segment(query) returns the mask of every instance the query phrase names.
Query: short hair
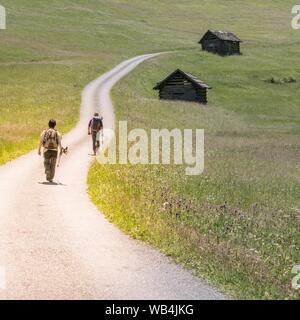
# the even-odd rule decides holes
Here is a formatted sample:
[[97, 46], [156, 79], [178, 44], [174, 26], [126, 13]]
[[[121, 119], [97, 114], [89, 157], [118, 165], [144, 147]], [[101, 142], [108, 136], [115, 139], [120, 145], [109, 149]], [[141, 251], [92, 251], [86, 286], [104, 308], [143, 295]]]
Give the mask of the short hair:
[[94, 116], [97, 117], [99, 116], [99, 113], [96, 112], [95, 114], [94, 112]]
[[50, 126], [48, 127], [54, 129], [56, 126], [56, 121], [54, 119], [50, 119], [48, 125]]

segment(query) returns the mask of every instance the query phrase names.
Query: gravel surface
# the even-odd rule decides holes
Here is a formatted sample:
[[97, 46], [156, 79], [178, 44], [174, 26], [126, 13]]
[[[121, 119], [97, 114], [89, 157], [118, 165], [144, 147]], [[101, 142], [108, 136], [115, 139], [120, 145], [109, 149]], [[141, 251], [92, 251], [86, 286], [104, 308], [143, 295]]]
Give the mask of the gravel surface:
[[75, 128], [63, 138], [63, 144], [69, 146], [70, 154], [64, 157], [55, 177], [56, 184], [45, 184], [42, 160], [35, 151], [5, 165], [0, 167], [0, 299], [224, 299], [224, 296], [201, 280], [193, 276], [190, 272], [175, 264], [167, 257], [148, 246], [125, 235], [105, 219], [88, 198], [86, 180], [89, 166], [93, 158], [89, 155], [91, 151], [91, 141], [87, 134], [87, 124], [94, 111], [99, 110], [104, 117], [104, 125], [108, 128], [114, 128], [114, 116], [112, 103], [110, 97], [110, 91], [114, 84], [139, 64], [156, 55], [144, 55], [126, 61], [94, 81], [86, 87], [82, 95], [81, 119]]

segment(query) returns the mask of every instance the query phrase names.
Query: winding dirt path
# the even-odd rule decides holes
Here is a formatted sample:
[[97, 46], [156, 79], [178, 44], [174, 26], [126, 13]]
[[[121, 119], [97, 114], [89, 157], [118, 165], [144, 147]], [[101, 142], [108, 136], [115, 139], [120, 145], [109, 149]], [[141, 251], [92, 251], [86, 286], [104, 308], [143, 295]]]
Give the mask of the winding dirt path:
[[57, 185], [44, 184], [43, 164], [35, 151], [5, 165], [0, 168], [0, 299], [223, 299], [223, 296], [187, 271], [172, 262], [166, 257], [143, 243], [131, 239], [109, 223], [90, 201], [86, 192], [86, 176], [92, 159], [89, 155], [91, 142], [87, 134], [87, 121], [95, 110], [100, 110], [105, 119], [105, 127], [114, 128], [114, 117], [110, 91], [114, 84], [143, 61], [156, 55], [144, 55], [125, 61], [87, 86], [82, 95], [82, 105], [80, 122], [63, 140], [65, 145], [71, 146], [71, 153], [63, 159], [62, 168], [58, 170], [56, 177]]

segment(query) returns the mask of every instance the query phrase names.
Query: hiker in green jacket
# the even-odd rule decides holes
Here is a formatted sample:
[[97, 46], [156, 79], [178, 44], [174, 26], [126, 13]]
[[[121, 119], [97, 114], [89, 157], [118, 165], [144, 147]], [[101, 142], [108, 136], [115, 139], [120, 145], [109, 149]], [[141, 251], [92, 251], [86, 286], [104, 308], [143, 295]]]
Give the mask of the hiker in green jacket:
[[38, 152], [40, 156], [42, 153], [42, 147], [43, 149], [44, 163], [46, 178], [48, 182], [52, 183], [54, 178], [56, 165], [58, 154], [58, 150], [63, 150], [61, 142], [62, 137], [59, 132], [55, 129], [56, 125], [56, 121], [52, 118], [49, 122], [49, 128], [44, 130], [41, 134], [40, 138], [40, 142]]

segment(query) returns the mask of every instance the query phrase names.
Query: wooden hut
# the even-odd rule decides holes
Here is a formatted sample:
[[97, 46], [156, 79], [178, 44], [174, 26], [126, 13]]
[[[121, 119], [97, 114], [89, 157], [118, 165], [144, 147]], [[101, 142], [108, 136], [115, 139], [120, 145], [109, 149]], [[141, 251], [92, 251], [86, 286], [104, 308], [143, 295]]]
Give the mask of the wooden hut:
[[242, 41], [236, 36], [233, 33], [221, 31], [208, 30], [199, 42], [202, 46], [202, 50], [210, 52], [219, 54], [224, 56], [233, 55], [239, 55], [240, 53], [240, 44]]
[[155, 90], [159, 90], [159, 95], [160, 99], [174, 100], [178, 100], [193, 101], [205, 104], [207, 103], [207, 89], [210, 89], [210, 87], [202, 81], [193, 75], [189, 73], [184, 72], [178, 69], [171, 73], [168, 77], [157, 84], [153, 89]]

